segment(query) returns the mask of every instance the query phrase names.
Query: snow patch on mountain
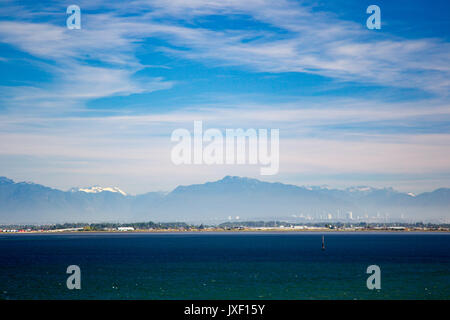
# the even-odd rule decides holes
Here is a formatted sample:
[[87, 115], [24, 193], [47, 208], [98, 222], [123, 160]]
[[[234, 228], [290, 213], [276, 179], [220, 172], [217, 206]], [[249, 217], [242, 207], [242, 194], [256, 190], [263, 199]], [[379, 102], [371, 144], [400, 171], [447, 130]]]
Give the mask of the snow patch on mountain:
[[365, 186], [354, 186], [356, 187], [352, 187], [345, 189], [349, 192], [371, 192], [375, 190], [376, 189], [371, 187]]
[[92, 186], [94, 187], [84, 188], [79, 188], [71, 191], [76, 191], [90, 193], [95, 193], [108, 192], [119, 193], [123, 195], [124, 196], [128, 195], [118, 187], [108, 187]]

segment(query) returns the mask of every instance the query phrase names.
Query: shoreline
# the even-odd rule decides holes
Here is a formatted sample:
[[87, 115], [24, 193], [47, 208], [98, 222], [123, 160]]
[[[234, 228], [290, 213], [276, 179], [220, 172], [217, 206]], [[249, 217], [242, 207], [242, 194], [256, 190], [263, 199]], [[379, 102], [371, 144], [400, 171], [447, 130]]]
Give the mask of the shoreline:
[[441, 234], [450, 233], [450, 230], [390, 230], [386, 229], [374, 230], [322, 230], [319, 229], [315, 230], [282, 230], [276, 229], [260, 230], [254, 229], [256, 230], [194, 230], [190, 231], [186, 230], [145, 230], [123, 231], [108, 230], [86, 231], [40, 231], [18, 232], [0, 232], [0, 235], [27, 235], [25, 234], [34, 235], [38, 234], [40, 235], [63, 234], [78, 235], [101, 234], [170, 234], [253, 234], [251, 233], [272, 234], [274, 233], [283, 234], [332, 233], [337, 234], [342, 234], [346, 233], [355, 234], [357, 233], [362, 234], [370, 233], [374, 234], [381, 233], [403, 234], [410, 233], [437, 233]]

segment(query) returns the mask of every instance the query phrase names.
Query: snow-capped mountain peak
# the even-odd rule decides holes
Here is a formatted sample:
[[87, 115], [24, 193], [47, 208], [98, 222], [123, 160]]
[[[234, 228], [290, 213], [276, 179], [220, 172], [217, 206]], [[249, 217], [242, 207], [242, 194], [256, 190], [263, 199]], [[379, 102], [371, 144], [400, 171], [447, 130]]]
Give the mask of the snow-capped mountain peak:
[[119, 193], [125, 196], [127, 195], [126, 193], [119, 188], [117, 187], [108, 187], [92, 186], [94, 187], [84, 188], [79, 188], [72, 191], [77, 191], [89, 193], [98, 193], [106, 191], [108, 192]]
[[375, 190], [376, 189], [371, 187], [365, 186], [355, 186], [345, 189], [349, 192], [370, 192]]
[[326, 185], [321, 185], [317, 186], [309, 185], [304, 186], [304, 188], [311, 191], [324, 190], [332, 190], [332, 188], [328, 185], [324, 184]]

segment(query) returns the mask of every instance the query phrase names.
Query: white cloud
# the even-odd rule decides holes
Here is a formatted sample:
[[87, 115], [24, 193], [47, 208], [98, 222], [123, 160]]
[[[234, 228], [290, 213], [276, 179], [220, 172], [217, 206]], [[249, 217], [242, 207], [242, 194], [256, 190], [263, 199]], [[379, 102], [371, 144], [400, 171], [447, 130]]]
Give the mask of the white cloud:
[[[0, 158], [17, 157], [28, 159], [46, 159], [46, 163], [58, 163], [54, 168], [45, 168], [50, 173], [93, 175], [99, 177], [111, 175], [119, 177], [123, 183], [114, 183], [129, 191], [123, 184], [133, 185], [134, 180], [148, 179], [147, 186], [143, 181], [141, 187], [130, 187], [135, 192], [169, 188], [177, 183], [212, 179], [221, 175], [232, 174], [257, 177], [257, 166], [174, 166], [170, 159], [170, 152], [173, 145], [170, 141], [170, 133], [177, 128], [185, 128], [192, 131], [193, 120], [203, 120], [205, 128], [258, 128], [280, 128], [280, 176], [291, 177], [303, 174], [313, 175], [380, 174], [430, 175], [450, 171], [448, 160], [450, 156], [450, 134], [399, 133], [395, 134], [384, 133], [382, 128], [374, 133], [362, 130], [330, 130], [326, 126], [385, 121], [395, 121], [407, 126], [415, 123], [416, 119], [426, 117], [430, 114], [450, 116], [450, 108], [445, 105], [422, 107], [420, 103], [392, 111], [390, 104], [379, 108], [377, 101], [359, 101], [345, 99], [340, 102], [337, 98], [331, 107], [317, 108], [314, 101], [302, 106], [284, 105], [244, 105], [240, 108], [215, 108], [216, 112], [212, 113], [206, 108], [200, 107], [151, 115], [140, 115], [97, 117], [39, 118], [35, 116], [11, 118], [6, 116], [0, 117], [1, 129]], [[72, 179], [67, 178], [68, 187]], [[175, 176], [181, 179], [177, 182]]]
[[[188, 21], [196, 27], [178, 26], [169, 20], [163, 26], [137, 18], [133, 20], [138, 24], [142, 34], [155, 33], [178, 46], [182, 46], [189, 50], [178, 50], [171, 48], [163, 48], [165, 52], [215, 65], [221, 64], [239, 66], [261, 72], [304, 72], [318, 74], [341, 80], [348, 80], [397, 87], [415, 88], [447, 96], [450, 85], [450, 55], [450, 44], [444, 40], [434, 39], [406, 39], [391, 36], [383, 31], [380, 35], [366, 29], [364, 25], [338, 19], [331, 13], [313, 11], [310, 7], [291, 1], [213, 1], [209, 0], [187, 1], [158, 1], [137, 1], [133, 4], [145, 12], [146, 8], [155, 10], [149, 13], [150, 17], [170, 18]], [[220, 15], [248, 15], [254, 20], [279, 29], [285, 33], [281, 35], [267, 28], [262, 30], [260, 24], [256, 27], [243, 29], [233, 28], [218, 31], [199, 27], [192, 21], [196, 18], [213, 14]]]
[[59, 111], [74, 108], [82, 108], [84, 102], [90, 99], [119, 95], [126, 95], [150, 92], [170, 88], [175, 82], [167, 81], [159, 77], [136, 79], [135, 73], [147, 67], [139, 63], [134, 54], [134, 45], [135, 39], [126, 37], [121, 30], [110, 30], [101, 24], [107, 17], [99, 15], [93, 19], [94, 31], [82, 30], [69, 30], [63, 26], [58, 26], [47, 23], [21, 22], [15, 21], [0, 21], [0, 41], [14, 46], [36, 57], [35, 65], [52, 74], [53, 81], [25, 86], [1, 87], [3, 105], [15, 112], [23, 112], [28, 109], [34, 112], [49, 112], [52, 107]]
[[[198, 60], [213, 65], [235, 65], [259, 72], [304, 72], [318, 74], [340, 80], [348, 80], [389, 86], [415, 88], [446, 95], [450, 85], [450, 43], [437, 39], [404, 39], [391, 36], [383, 31], [376, 35], [360, 24], [341, 20], [331, 13], [316, 11], [300, 2], [255, 0], [251, 1], [215, 1], [207, 0], [185, 1], [132, 1], [125, 6], [113, 3], [85, 1], [80, 2], [83, 12], [83, 30], [68, 30], [62, 25], [21, 21], [0, 21], [0, 41], [14, 45], [24, 51], [43, 59], [64, 60], [72, 59], [79, 63], [88, 58], [124, 67], [134, 72], [143, 67], [133, 53], [141, 40], [150, 37], [162, 38], [183, 50], [161, 46], [161, 51], [186, 58]], [[246, 15], [255, 21], [277, 29], [263, 28], [259, 25], [252, 28], [241, 29], [237, 27], [220, 30], [203, 27], [194, 19], [214, 15]], [[90, 14], [89, 9], [104, 8], [104, 13]], [[189, 24], [181, 24], [179, 20], [186, 20]], [[126, 16], [129, 12], [137, 15]]]

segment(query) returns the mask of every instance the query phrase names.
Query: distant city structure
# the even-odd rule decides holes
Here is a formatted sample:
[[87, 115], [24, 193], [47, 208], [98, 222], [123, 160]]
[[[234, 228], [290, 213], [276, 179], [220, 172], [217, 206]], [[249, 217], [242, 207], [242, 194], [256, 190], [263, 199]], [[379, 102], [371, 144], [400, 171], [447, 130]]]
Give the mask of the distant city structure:
[[127, 224], [109, 223], [101, 223], [89, 224], [85, 223], [27, 226], [29, 225], [18, 225], [0, 226], [0, 233], [67, 233], [90, 232], [212, 232], [216, 231], [220, 232], [227, 231], [283, 231], [287, 232], [306, 231], [396, 231], [442, 231], [446, 232], [450, 231], [450, 224], [398, 223], [377, 223], [355, 222], [318, 222], [296, 223], [285, 221], [230, 221], [222, 223], [211, 225], [202, 224], [198, 225], [179, 222], [165, 223], [143, 222]]
[[132, 227], [118, 227], [117, 230], [120, 231], [133, 231], [136, 230]]

